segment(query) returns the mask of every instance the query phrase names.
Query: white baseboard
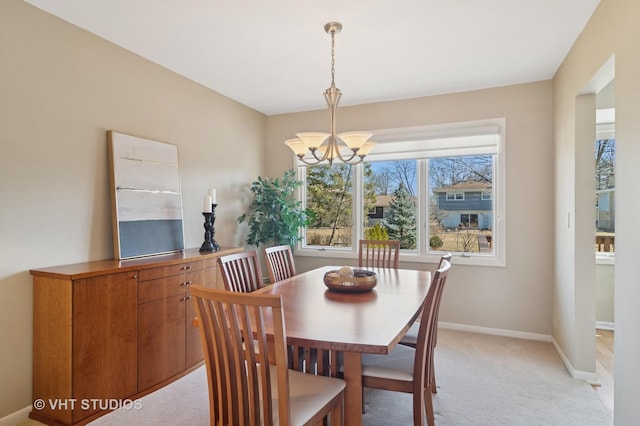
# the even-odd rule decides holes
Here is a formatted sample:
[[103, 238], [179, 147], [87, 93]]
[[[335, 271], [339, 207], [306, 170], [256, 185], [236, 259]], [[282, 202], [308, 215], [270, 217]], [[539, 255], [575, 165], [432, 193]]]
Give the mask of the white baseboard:
[[597, 329], [612, 330], [613, 332], [615, 323], [612, 322], [596, 321], [596, 327]]
[[551, 343], [563, 362], [567, 370], [571, 376], [575, 379], [582, 380], [592, 385], [600, 385], [599, 379], [597, 373], [593, 372], [588, 372], [574, 369], [572, 365], [554, 338]]
[[575, 370], [553, 337], [549, 335], [525, 332], [510, 330], [484, 327], [453, 323], [439, 322], [438, 325], [440, 328], [494, 335], [532, 340], [542, 341], [551, 343], [558, 354], [570, 375], [575, 379], [584, 381], [593, 385], [598, 385], [599, 381], [597, 373]]
[[14, 426], [28, 420], [28, 414], [33, 409], [31, 405], [24, 408], [6, 416], [0, 419], [0, 426]]
[[471, 332], [483, 334], [487, 334], [531, 340], [551, 342], [553, 338], [549, 335], [534, 333], [503, 329], [483, 327], [464, 324], [451, 323], [443, 322], [439, 322], [438, 325], [440, 328]]

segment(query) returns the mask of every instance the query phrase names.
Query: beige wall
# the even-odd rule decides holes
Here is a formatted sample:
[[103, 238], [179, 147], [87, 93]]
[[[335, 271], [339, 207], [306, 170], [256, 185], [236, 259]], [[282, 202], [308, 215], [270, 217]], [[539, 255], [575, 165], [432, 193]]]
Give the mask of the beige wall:
[[[340, 108], [337, 118], [339, 131], [393, 128], [476, 120], [502, 117], [506, 117], [506, 193], [507, 267], [456, 266], [451, 273], [440, 314], [441, 321], [475, 326], [549, 335], [551, 331], [551, 306], [553, 245], [553, 157], [551, 107], [551, 81], [462, 93]], [[299, 130], [327, 130], [329, 117], [325, 110], [268, 117], [267, 173], [274, 176], [293, 166], [292, 155], [283, 142]], [[300, 270], [306, 270], [321, 264], [344, 264], [344, 259], [311, 258], [298, 256], [295, 261]], [[403, 268], [434, 268], [432, 264], [402, 263]]]
[[[640, 311], [637, 306], [640, 296], [637, 275], [637, 253], [640, 246], [640, 231], [637, 225], [637, 213], [640, 209], [640, 185], [637, 174], [640, 157], [640, 121], [637, 116], [640, 109], [640, 28], [637, 24], [640, 14], [640, 3], [636, 0], [603, 0], [554, 78], [554, 131], [556, 163], [556, 199], [554, 220], [556, 224], [556, 268], [554, 276], [554, 336], [572, 364], [579, 369], [589, 368], [594, 355], [592, 350], [594, 315], [592, 286], [586, 285], [579, 279], [581, 270], [593, 268], [593, 249], [585, 251], [581, 242], [593, 237], [593, 227], [587, 221], [594, 208], [584, 210], [588, 170], [583, 165], [583, 149], [590, 149], [592, 156], [593, 146], [578, 138], [584, 117], [580, 113], [580, 95], [595, 93], [605, 82], [593, 77], [608, 74], [602, 68], [615, 54], [616, 158], [616, 232], [615, 295], [615, 421], [621, 425], [635, 424], [640, 416], [640, 407], [637, 403], [637, 384], [640, 380], [638, 361], [640, 357]], [[567, 215], [576, 219], [567, 226]]]
[[247, 201], [237, 194], [263, 172], [266, 117], [235, 102], [49, 15], [19, 0], [3, 0], [0, 4], [0, 392], [0, 418], [31, 404], [32, 284], [28, 269], [112, 257], [113, 253], [107, 161], [106, 130], [111, 129], [178, 145], [183, 195], [185, 239], [186, 247], [199, 247], [203, 240], [202, 199], [210, 186], [216, 187], [218, 196], [216, 240], [223, 245], [241, 245], [235, 220], [243, 211]]
[[614, 275], [615, 266], [611, 264], [596, 264], [595, 285], [595, 297], [596, 321], [600, 322], [613, 324], [615, 321], [614, 298], [614, 285], [615, 273]]

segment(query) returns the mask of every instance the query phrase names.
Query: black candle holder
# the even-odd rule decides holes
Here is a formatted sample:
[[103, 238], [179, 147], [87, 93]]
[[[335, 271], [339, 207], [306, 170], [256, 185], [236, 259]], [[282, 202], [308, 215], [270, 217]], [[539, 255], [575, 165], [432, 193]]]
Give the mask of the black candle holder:
[[204, 236], [204, 241], [199, 251], [202, 252], [216, 252], [220, 250], [220, 247], [214, 238], [215, 234], [215, 230], [214, 226], [215, 220], [215, 209], [218, 204], [212, 204], [212, 212], [203, 212], [204, 220], [204, 227], [205, 231]]

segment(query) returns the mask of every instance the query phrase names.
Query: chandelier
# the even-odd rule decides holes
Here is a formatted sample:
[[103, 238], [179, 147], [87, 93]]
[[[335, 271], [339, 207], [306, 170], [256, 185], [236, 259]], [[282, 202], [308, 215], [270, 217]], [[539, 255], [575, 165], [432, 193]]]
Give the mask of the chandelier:
[[[290, 139], [284, 142], [304, 164], [315, 165], [327, 160], [330, 167], [336, 159], [346, 164], [353, 165], [360, 163], [377, 143], [369, 140], [371, 132], [352, 131], [336, 134], [336, 113], [341, 94], [340, 90], [336, 87], [334, 79], [335, 75], [335, 35], [341, 31], [342, 24], [335, 22], [330, 22], [324, 25], [325, 32], [331, 35], [331, 86], [323, 93], [329, 108], [331, 133], [317, 132], [304, 132], [296, 133], [296, 138]], [[311, 158], [306, 158], [309, 152]]]

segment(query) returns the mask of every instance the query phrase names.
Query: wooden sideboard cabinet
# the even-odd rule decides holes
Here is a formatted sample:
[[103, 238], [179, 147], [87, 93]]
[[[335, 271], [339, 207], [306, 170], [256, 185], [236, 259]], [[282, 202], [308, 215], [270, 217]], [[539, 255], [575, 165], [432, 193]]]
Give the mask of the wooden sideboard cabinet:
[[[216, 257], [180, 264], [140, 270], [138, 281], [139, 290], [138, 311], [139, 334], [138, 339], [138, 388], [144, 390], [173, 376], [184, 370], [197, 364], [203, 359], [199, 331], [190, 323], [195, 314], [195, 309], [191, 301], [188, 288], [191, 283], [215, 288], [217, 278]], [[185, 348], [185, 351], [177, 351], [170, 348]]]
[[[29, 416], [44, 423], [70, 425], [85, 424], [109, 411], [119, 401], [136, 399], [180, 377], [202, 364], [203, 357], [198, 330], [190, 325], [195, 313], [188, 286], [195, 284], [218, 288], [224, 288], [217, 266], [217, 258], [223, 255], [240, 252], [242, 248], [224, 247], [216, 253], [200, 253], [197, 248], [178, 253], [126, 260], [108, 260], [30, 270], [33, 280], [33, 392], [34, 408]], [[44, 402], [41, 410], [35, 402], [40, 400]]]

